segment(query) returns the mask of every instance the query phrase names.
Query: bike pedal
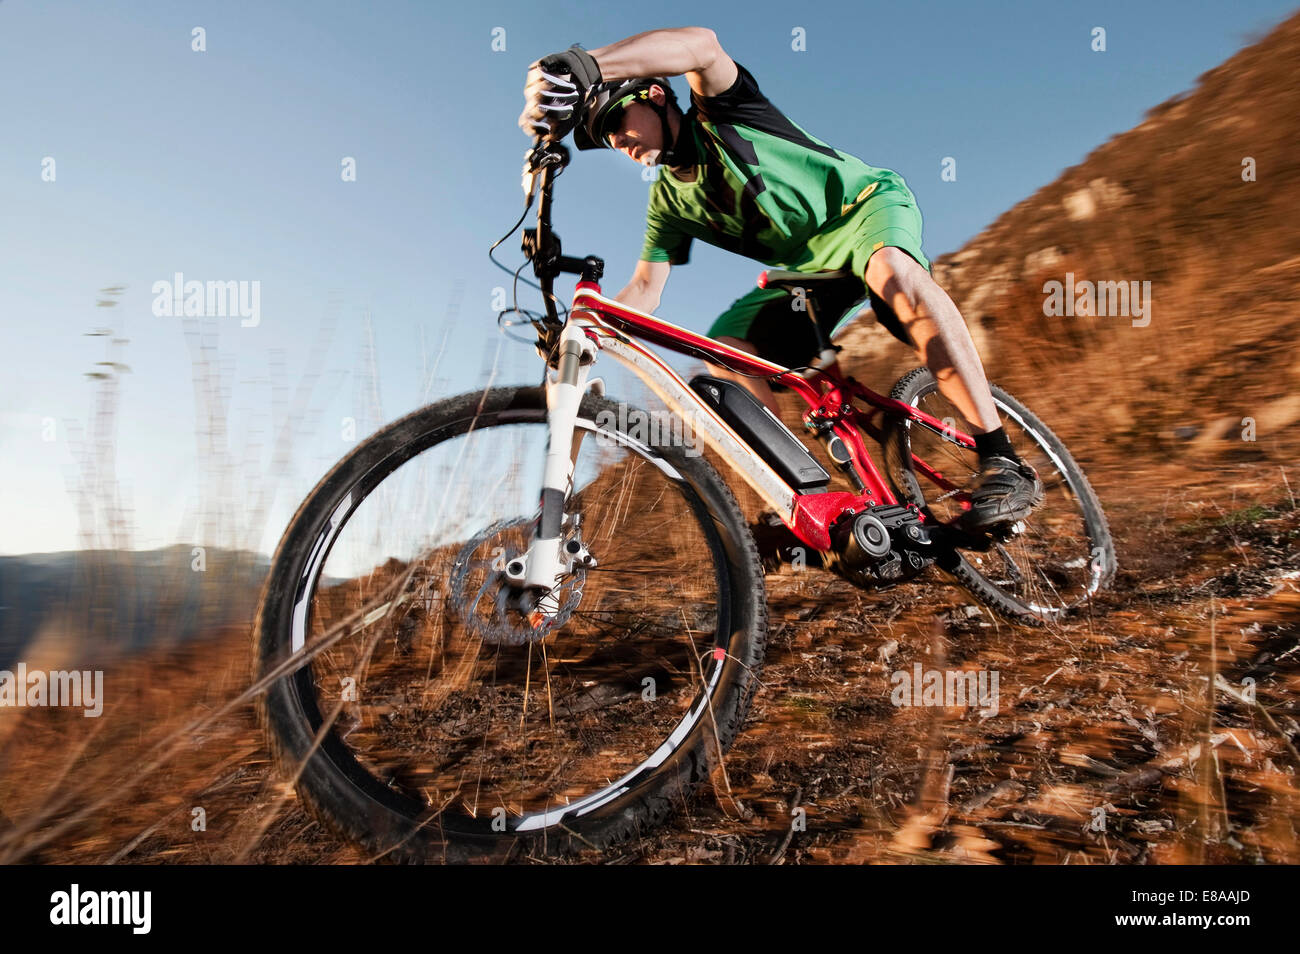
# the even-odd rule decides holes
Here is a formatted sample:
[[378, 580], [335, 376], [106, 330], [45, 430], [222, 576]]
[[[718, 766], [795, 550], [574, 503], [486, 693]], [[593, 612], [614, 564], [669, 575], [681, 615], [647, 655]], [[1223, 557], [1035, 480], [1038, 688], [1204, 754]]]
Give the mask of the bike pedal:
[[1011, 523], [988, 529], [983, 535], [988, 539], [997, 543], [1003, 543], [1008, 542], [1022, 535], [1026, 529], [1026, 523], [1022, 520], [1017, 520]]

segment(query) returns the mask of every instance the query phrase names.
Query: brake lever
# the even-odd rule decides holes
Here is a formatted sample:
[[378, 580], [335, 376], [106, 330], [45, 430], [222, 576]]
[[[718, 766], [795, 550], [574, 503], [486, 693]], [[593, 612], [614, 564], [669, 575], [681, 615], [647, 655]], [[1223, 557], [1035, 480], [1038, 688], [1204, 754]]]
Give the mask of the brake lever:
[[543, 140], [540, 135], [534, 135], [532, 146], [525, 152], [521, 183], [525, 196], [525, 210], [531, 206], [535, 194], [536, 174], [540, 167], [537, 159]]
[[532, 152], [531, 149], [525, 156], [525, 163], [523, 168], [521, 185], [525, 196], [525, 210], [530, 207], [534, 198], [536, 175], [536, 171], [531, 162]]

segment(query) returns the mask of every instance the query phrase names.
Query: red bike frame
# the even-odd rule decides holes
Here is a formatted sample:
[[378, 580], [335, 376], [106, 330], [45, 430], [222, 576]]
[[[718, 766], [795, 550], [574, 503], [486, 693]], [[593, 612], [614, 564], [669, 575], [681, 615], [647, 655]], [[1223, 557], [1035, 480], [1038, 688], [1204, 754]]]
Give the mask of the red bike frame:
[[[596, 348], [611, 353], [642, 379], [673, 411], [694, 422], [710, 446], [730, 463], [777, 513], [801, 540], [820, 551], [831, 548], [830, 527], [840, 516], [871, 507], [898, 503], [867, 449], [862, 434], [866, 433], [879, 443], [885, 437], [877, 416], [892, 414], [928, 428], [959, 447], [974, 449], [974, 438], [911, 406], [878, 394], [854, 380], [824, 368], [805, 377], [787, 368], [636, 310], [603, 295], [598, 282], [578, 282], [567, 322], [578, 325]], [[865, 488], [859, 493], [846, 492], [800, 493], [786, 483], [661, 359], [627, 335], [745, 374], [762, 377], [791, 389], [806, 402], [805, 423], [827, 427], [845, 443], [853, 468]], [[945, 478], [943, 474], [913, 455], [913, 468], [966, 506], [969, 496]], [[865, 411], [854, 406], [856, 400], [871, 406]]]

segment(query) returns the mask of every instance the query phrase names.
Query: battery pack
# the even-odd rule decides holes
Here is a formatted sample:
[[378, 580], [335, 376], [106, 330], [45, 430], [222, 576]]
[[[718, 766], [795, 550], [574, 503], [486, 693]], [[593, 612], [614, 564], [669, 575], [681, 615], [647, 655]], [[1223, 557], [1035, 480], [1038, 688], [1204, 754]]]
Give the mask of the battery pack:
[[818, 493], [827, 491], [830, 476], [792, 432], [765, 406], [744, 387], [732, 381], [707, 375], [698, 375], [690, 381], [691, 388], [737, 432], [753, 450], [793, 488], [800, 493]]

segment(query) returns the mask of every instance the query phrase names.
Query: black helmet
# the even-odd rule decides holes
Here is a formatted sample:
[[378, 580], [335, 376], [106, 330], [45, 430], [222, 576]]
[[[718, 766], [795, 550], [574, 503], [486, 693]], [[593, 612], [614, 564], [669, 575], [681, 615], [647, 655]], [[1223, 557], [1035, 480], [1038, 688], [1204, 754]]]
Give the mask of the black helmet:
[[[611, 147], [607, 135], [616, 130], [625, 106], [635, 101], [643, 102], [658, 113], [664, 129], [665, 149], [668, 139], [667, 105], [677, 106], [676, 98], [666, 78], [653, 77], [599, 83], [588, 92], [582, 120], [574, 129], [574, 142], [580, 151]], [[662, 107], [649, 98], [649, 89], [656, 84], [666, 93], [666, 102]]]

